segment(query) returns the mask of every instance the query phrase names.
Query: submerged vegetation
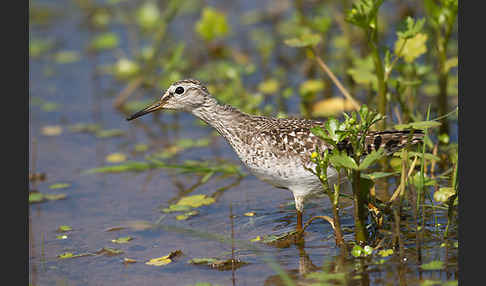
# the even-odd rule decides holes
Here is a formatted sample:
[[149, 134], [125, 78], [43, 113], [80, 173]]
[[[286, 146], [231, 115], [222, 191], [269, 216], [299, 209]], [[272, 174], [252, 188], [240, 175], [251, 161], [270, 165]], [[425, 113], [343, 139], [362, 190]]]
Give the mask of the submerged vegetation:
[[[234, 271], [250, 271], [254, 255], [271, 269], [267, 285], [385, 285], [398, 279], [385, 273], [395, 273], [413, 285], [457, 285], [459, 180], [457, 124], [458, 114], [457, 0], [394, 1], [390, 0], [318, 1], [299, 0], [269, 1], [247, 4], [243, 1], [217, 1], [175, 0], [107, 1], [73, 0], [61, 8], [46, 1], [32, 0], [30, 4], [29, 51], [31, 70], [30, 106], [32, 118], [29, 204], [33, 207], [53, 208], [77, 200], [81, 181], [112, 177], [126, 183], [139, 174], [147, 174], [147, 179], [167, 173], [183, 180], [165, 183], [179, 191], [155, 211], [161, 218], [155, 223], [144, 222], [134, 227], [113, 228], [119, 232], [107, 241], [107, 246], [96, 252], [67, 247], [70, 240], [83, 230], [63, 224], [56, 233], [54, 243], [62, 244], [54, 260], [125, 255], [120, 261], [127, 267], [143, 265], [194, 267], [202, 271], [228, 270], [235, 285]], [[197, 225], [222, 206], [222, 195], [242, 181], [251, 179], [236, 161], [223, 157], [216, 132], [200, 121], [171, 112], [153, 115], [130, 126], [124, 124], [124, 117], [157, 99], [172, 82], [190, 77], [202, 80], [217, 99], [249, 113], [282, 117], [299, 116], [327, 121], [325, 126], [311, 131], [336, 148], [345, 139], [355, 152], [318, 150], [310, 157], [317, 167], [311, 171], [318, 177], [330, 202], [330, 216], [320, 215], [332, 229], [337, 255], [316, 267], [308, 257], [315, 248], [308, 248], [291, 233], [269, 234], [273, 227], [258, 225], [268, 214], [250, 210], [230, 216], [232, 235], [204, 232]], [[152, 257], [135, 257], [128, 246], [134, 245], [147, 229], [160, 229], [177, 234], [181, 233], [205, 241], [220, 241], [232, 251], [212, 258], [194, 257], [178, 246]], [[67, 176], [43, 172], [56, 169], [38, 158], [42, 156], [38, 142], [60, 142], [67, 138], [69, 143], [56, 145], [62, 148], [74, 143], [80, 150], [87, 141], [101, 158], [80, 164]], [[381, 150], [367, 150], [363, 134], [388, 129], [424, 132], [423, 142], [387, 155]], [[292, 249], [302, 266], [298, 275], [273, 258], [269, 258], [259, 247]], [[77, 74], [80, 84], [94, 86], [80, 94], [66, 83], [64, 72], [74, 65], [91, 73], [88, 81]], [[352, 182], [353, 194], [342, 194], [339, 185], [329, 186], [325, 170], [332, 165]], [[264, 233], [242, 242], [235, 235], [233, 225], [244, 220], [253, 226], [257, 224]], [[76, 25], [65, 26], [83, 41], [62, 38], [54, 27], [67, 21]], [[84, 153], [68, 150], [69, 156], [83, 157]], [[93, 142], [112, 144], [105, 151]], [[330, 237], [322, 228], [318, 228], [323, 241]], [[198, 285], [213, 285], [204, 277]], [[316, 224], [311, 217], [304, 229]], [[167, 226], [171, 221], [188, 227]], [[281, 219], [274, 218], [269, 225], [277, 224]], [[66, 17], [66, 13], [76, 13], [77, 17]], [[124, 249], [109, 248], [110, 243]], [[44, 253], [44, 233], [41, 238]]]

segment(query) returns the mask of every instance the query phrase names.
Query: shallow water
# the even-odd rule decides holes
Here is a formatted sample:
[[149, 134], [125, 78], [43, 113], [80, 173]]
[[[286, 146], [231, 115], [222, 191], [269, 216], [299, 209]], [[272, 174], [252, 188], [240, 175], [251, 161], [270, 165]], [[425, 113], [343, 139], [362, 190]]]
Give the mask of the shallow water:
[[[178, 139], [211, 137], [211, 147], [191, 149], [172, 159], [175, 163], [185, 160], [214, 160], [223, 158], [228, 162], [239, 164], [238, 159], [224, 140], [207, 127], [196, 126], [192, 117], [187, 114], [164, 114], [156, 117], [148, 116], [133, 122], [125, 122], [126, 115], [113, 107], [113, 95], [124, 87], [110, 76], [100, 75], [95, 71], [97, 66], [113, 62], [114, 55], [108, 52], [95, 55], [86, 53], [85, 47], [94, 33], [84, 26], [85, 19], [73, 1], [36, 1], [62, 12], [48, 27], [31, 26], [30, 32], [33, 37], [48, 37], [56, 39], [59, 50], [78, 50], [82, 56], [80, 61], [64, 64], [56, 64], [48, 57], [29, 60], [30, 97], [60, 104], [56, 111], [43, 111], [38, 104], [30, 104], [30, 141], [31, 171], [47, 173], [47, 180], [30, 187], [44, 193], [66, 193], [67, 199], [31, 204], [29, 211], [29, 283], [34, 285], [189, 285], [199, 281], [222, 285], [281, 285], [282, 281], [268, 261], [274, 261], [293, 276], [316, 270], [327, 264], [336, 264], [339, 259], [339, 250], [335, 245], [332, 229], [327, 223], [317, 221], [309, 227], [304, 246], [291, 245], [285, 249], [249, 241], [255, 237], [274, 233], [280, 234], [293, 229], [296, 221], [291, 192], [274, 188], [258, 180], [243, 169], [247, 175], [239, 180], [235, 177], [220, 178], [216, 175], [207, 183], [194, 189], [191, 194], [213, 194], [218, 188], [235, 184], [222, 193], [216, 203], [199, 208], [200, 214], [185, 221], [177, 221], [174, 214], [164, 214], [160, 210], [176, 200], [201, 177], [193, 174], [178, 174], [168, 169], [159, 169], [138, 173], [104, 174], [82, 174], [84, 170], [111, 164], [105, 162], [105, 157], [111, 153], [122, 152], [131, 160], [142, 160], [146, 154], [133, 152], [133, 145], [140, 143], [149, 144], [149, 152], [174, 143]], [[451, 250], [451, 266], [442, 271], [420, 273], [415, 263], [390, 262], [370, 267], [359, 277], [348, 282], [353, 285], [395, 285], [416, 284], [419, 278], [447, 280], [456, 279], [453, 261], [457, 255], [457, 250]], [[234, 216], [234, 233], [236, 257], [249, 264], [232, 271], [220, 271], [186, 263], [193, 257], [231, 257], [231, 229], [230, 210]], [[72, 132], [68, 127], [77, 123], [96, 123], [107, 129], [120, 129], [124, 131], [123, 136], [103, 139], [96, 138], [93, 134]], [[59, 260], [58, 255], [67, 251], [75, 254], [96, 252], [104, 247], [112, 247], [123, 250], [123, 254], [112, 256], [100, 255]], [[320, 199], [306, 205], [305, 220], [315, 215], [331, 214], [328, 200]], [[258, 2], [237, 1], [234, 5], [218, 0], [215, 5], [232, 15], [257, 6]], [[150, 259], [163, 256], [179, 248], [184, 255], [163, 268], [144, 264]], [[429, 250], [424, 247], [423, 260], [444, 259], [446, 248]], [[47, 136], [42, 134], [42, 127], [56, 125], [63, 127], [61, 135]], [[57, 239], [57, 227], [67, 224], [74, 229], [67, 233], [68, 239]], [[351, 210], [344, 209], [342, 219], [343, 226], [352, 227]], [[114, 244], [110, 240], [130, 235], [135, 239], [125, 244]], [[175, 30], [182, 29], [190, 17], [184, 17], [170, 27]], [[54, 190], [48, 187], [55, 183], [70, 183], [69, 188]], [[138, 260], [133, 264], [125, 265], [122, 260], [126, 257]], [[126, 226], [123, 230], [105, 231], [116, 226]], [[128, 48], [121, 37], [121, 49]], [[248, 212], [255, 212], [253, 217], [244, 216]], [[148, 225], [152, 226], [147, 229], [137, 229]], [[113, 32], [122, 29], [115, 26]], [[155, 100], [160, 94], [152, 94]], [[345, 238], [352, 239], [352, 233]]]

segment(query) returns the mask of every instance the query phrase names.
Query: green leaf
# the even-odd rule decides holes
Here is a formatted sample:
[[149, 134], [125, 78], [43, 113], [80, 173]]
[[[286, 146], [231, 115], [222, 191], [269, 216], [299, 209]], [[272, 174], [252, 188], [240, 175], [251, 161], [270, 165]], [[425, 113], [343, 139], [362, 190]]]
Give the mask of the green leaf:
[[81, 57], [78, 51], [60, 51], [54, 55], [54, 59], [57, 63], [62, 64], [72, 63], [75, 62], [79, 61]]
[[419, 266], [424, 270], [440, 270], [445, 268], [444, 262], [439, 260], [435, 260], [421, 265]]
[[258, 89], [261, 93], [266, 94], [272, 94], [276, 93], [279, 89], [279, 82], [277, 79], [273, 78], [261, 82], [258, 86]]
[[129, 236], [125, 237], [120, 237], [116, 239], [111, 240], [112, 243], [120, 244], [127, 243], [132, 240], [133, 240], [133, 237]]
[[298, 37], [291, 38], [284, 41], [285, 44], [292, 47], [312, 47], [317, 45], [321, 40], [321, 36], [318, 34], [309, 33], [305, 33], [303, 34], [302, 34]]
[[134, 76], [138, 74], [141, 70], [140, 65], [136, 62], [130, 59], [126, 58], [120, 58], [113, 67], [113, 71], [116, 77], [120, 79], [126, 79]]
[[343, 152], [338, 152], [330, 154], [329, 158], [332, 165], [339, 168], [342, 167], [349, 169], [358, 170], [358, 166], [353, 158], [350, 157]]
[[458, 66], [458, 56], [451, 58], [446, 61], [444, 65], [444, 70], [446, 73], [452, 68]]
[[119, 39], [117, 35], [114, 33], [108, 32], [99, 35], [95, 37], [92, 41], [90, 45], [90, 48], [97, 51], [108, 50], [113, 49], [117, 47], [119, 43]]
[[362, 171], [363, 170], [365, 170], [375, 162], [384, 156], [385, 156], [385, 153], [383, 148], [382, 148], [377, 151], [374, 150], [363, 159], [360, 164], [358, 169]]
[[181, 250], [178, 250], [174, 251], [165, 256], [151, 259], [144, 264], [155, 266], [164, 266], [172, 262], [174, 258], [178, 257], [178, 256], [182, 255], [182, 251]]
[[363, 254], [364, 250], [361, 246], [357, 245], [356, 245], [352, 248], [351, 253], [351, 255], [355, 257], [361, 257]]
[[53, 184], [48, 187], [51, 189], [58, 189], [67, 188], [71, 186], [70, 184], [66, 183], [55, 183], [57, 184]]
[[58, 227], [57, 232], [67, 232], [72, 230], [72, 227], [67, 225], [62, 225]]
[[230, 27], [227, 21], [225, 14], [211, 7], [205, 7], [202, 12], [201, 18], [196, 22], [195, 27], [196, 31], [200, 37], [207, 41], [211, 41], [216, 39], [225, 37], [230, 31]]
[[394, 126], [394, 128], [398, 130], [411, 129], [416, 129], [421, 130], [429, 128], [437, 127], [441, 125], [441, 123], [437, 121], [429, 120], [431, 121], [418, 121], [406, 124], [399, 124]]
[[402, 24], [402, 25], [397, 32], [397, 36], [402, 39], [409, 39], [414, 37], [419, 33], [421, 32], [425, 22], [425, 19], [421, 19], [416, 21], [411, 17], [410, 16], [406, 18], [406, 19]]
[[371, 56], [368, 56], [364, 58], [357, 57], [353, 59], [353, 67], [349, 68], [347, 72], [353, 79], [357, 83], [363, 85], [367, 85], [371, 84], [374, 89], [378, 88], [377, 87], [377, 77], [375, 71], [375, 66], [373, 60]]
[[361, 0], [357, 3], [352, 4], [352, 9], [347, 11], [345, 20], [357, 26], [361, 27], [365, 29], [374, 29], [378, 28], [374, 26], [374, 19], [377, 17], [378, 11], [384, 0]]
[[30, 192], [29, 195], [29, 203], [39, 203], [44, 201], [45, 199], [43, 194], [39, 192]]
[[451, 187], [443, 187], [438, 190], [439, 191], [434, 192], [433, 198], [438, 202], [443, 203], [447, 202], [449, 198], [450, 197], [456, 193], [455, 189]]
[[411, 63], [417, 58], [426, 52], [427, 50], [426, 42], [428, 37], [427, 35], [422, 33], [417, 33], [414, 37], [406, 39], [400, 37], [395, 43], [395, 47], [394, 51], [396, 55], [404, 58], [405, 62]]
[[142, 4], [136, 13], [136, 18], [138, 25], [145, 29], [149, 29], [154, 28], [159, 24], [161, 16], [159, 9], [155, 1], [146, 1], [146, 2]]
[[176, 216], [176, 220], [186, 220], [193, 216], [197, 215], [198, 213], [199, 215], [199, 211], [195, 210], [191, 211], [190, 211], [183, 214], [179, 215]]
[[118, 249], [106, 247], [103, 248], [96, 252], [96, 254], [101, 255], [113, 256], [118, 255], [123, 253], [123, 251]]
[[386, 177], [394, 175], [399, 174], [399, 172], [373, 172], [375, 173], [366, 174], [362, 173], [361, 176], [363, 178], [369, 179], [371, 180], [375, 180], [377, 179]]
[[381, 249], [378, 253], [378, 255], [380, 255], [382, 257], [387, 257], [393, 254], [394, 253], [393, 249], [383, 249], [382, 251]]

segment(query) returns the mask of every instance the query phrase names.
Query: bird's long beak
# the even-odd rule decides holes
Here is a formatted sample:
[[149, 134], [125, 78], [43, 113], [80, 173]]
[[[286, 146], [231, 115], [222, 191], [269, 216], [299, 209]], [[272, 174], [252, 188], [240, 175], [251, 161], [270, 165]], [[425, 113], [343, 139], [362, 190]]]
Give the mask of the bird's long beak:
[[160, 100], [135, 113], [126, 119], [128, 121], [129, 121], [144, 115], [160, 109], [164, 106], [165, 102], [165, 101]]

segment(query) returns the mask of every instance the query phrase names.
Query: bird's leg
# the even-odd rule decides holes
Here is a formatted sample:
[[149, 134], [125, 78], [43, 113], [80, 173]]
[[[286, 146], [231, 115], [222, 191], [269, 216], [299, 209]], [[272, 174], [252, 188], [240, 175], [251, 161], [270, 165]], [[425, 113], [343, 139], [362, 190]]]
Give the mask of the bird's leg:
[[302, 221], [303, 213], [302, 211], [297, 210], [297, 221], [296, 230], [299, 234], [300, 233], [303, 231], [303, 225]]

